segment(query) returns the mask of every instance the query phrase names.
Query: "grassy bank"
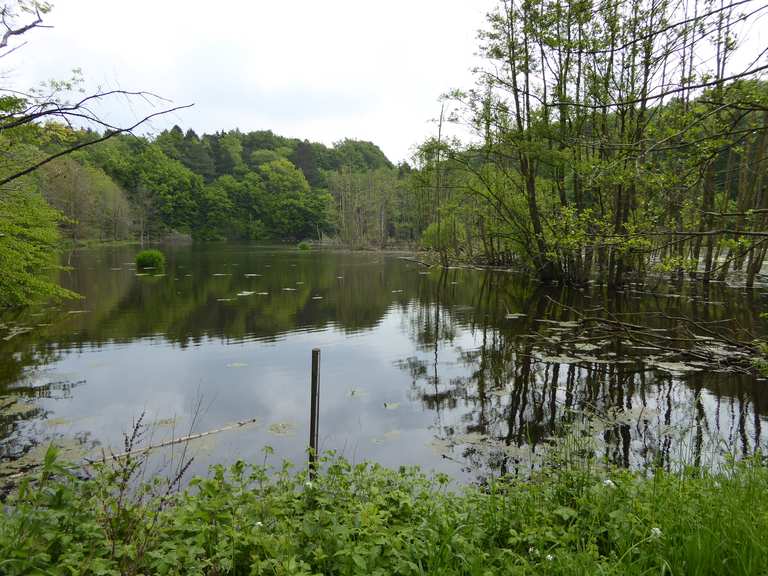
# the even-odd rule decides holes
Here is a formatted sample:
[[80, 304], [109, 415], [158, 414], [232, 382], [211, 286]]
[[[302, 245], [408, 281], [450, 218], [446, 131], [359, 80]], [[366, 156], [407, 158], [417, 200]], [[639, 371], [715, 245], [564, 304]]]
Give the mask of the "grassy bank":
[[323, 473], [312, 482], [286, 466], [277, 471], [239, 463], [230, 468], [214, 467], [208, 477], [194, 479], [186, 491], [173, 493], [171, 483], [157, 479], [131, 491], [129, 478], [137, 473], [139, 462], [95, 466], [93, 478], [85, 482], [68, 475], [50, 454], [38, 481], [26, 483], [8, 503], [0, 527], [0, 574], [443, 574], [763, 574], [768, 572], [768, 469], [756, 460], [732, 465], [719, 474], [690, 473], [642, 475], [625, 471], [601, 473], [585, 468], [537, 474], [528, 481], [503, 480], [484, 487], [455, 488], [444, 476], [429, 477], [414, 469], [394, 471], [367, 464], [353, 466], [338, 458], [325, 463]]

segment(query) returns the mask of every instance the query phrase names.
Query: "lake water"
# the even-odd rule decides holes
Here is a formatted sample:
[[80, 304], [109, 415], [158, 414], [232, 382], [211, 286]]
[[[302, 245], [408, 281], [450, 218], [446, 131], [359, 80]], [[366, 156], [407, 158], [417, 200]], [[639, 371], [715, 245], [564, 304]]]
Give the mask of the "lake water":
[[[121, 435], [142, 412], [153, 443], [254, 418], [256, 423], [191, 443], [197, 473], [213, 462], [262, 459], [264, 445], [273, 446], [277, 457], [303, 463], [308, 434], [310, 355], [314, 347], [321, 348], [320, 448], [334, 450], [357, 462], [366, 458], [391, 466], [416, 464], [470, 481], [524, 466], [583, 412], [598, 420], [595, 450], [610, 461], [631, 466], [681, 461], [706, 464], [725, 450], [741, 456], [767, 446], [768, 383], [747, 372], [682, 360], [674, 351], [576, 329], [574, 320], [599, 313], [651, 328], [674, 344], [713, 349], [727, 346], [710, 333], [766, 334], [758, 312], [768, 309], [763, 287], [748, 291], [716, 284], [708, 293], [686, 284], [679, 294], [662, 285], [610, 293], [598, 286], [582, 290], [546, 288], [512, 273], [466, 269], [432, 270], [390, 254], [312, 251], [227, 244], [165, 246], [168, 263], [164, 272], [138, 275], [133, 264], [136, 247], [86, 249], [63, 256], [73, 269], [62, 274], [62, 283], [85, 297], [79, 302], [0, 315], [0, 457], [8, 464], [54, 438], [84, 454], [121, 446]], [[692, 335], [677, 317], [694, 317], [705, 332]]]

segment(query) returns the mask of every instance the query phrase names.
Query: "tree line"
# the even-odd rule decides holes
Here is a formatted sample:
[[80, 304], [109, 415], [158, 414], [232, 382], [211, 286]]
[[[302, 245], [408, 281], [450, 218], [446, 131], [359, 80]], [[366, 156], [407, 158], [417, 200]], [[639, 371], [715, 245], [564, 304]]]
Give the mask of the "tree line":
[[[62, 226], [65, 236], [75, 240], [94, 238], [105, 240], [137, 239], [145, 241], [162, 239], [173, 233], [187, 234], [196, 240], [216, 240], [220, 239], [289, 241], [320, 238], [334, 230], [333, 202], [329, 191], [329, 174], [343, 166], [347, 171], [389, 170], [393, 166], [377, 146], [368, 142], [345, 140], [331, 146], [278, 136], [269, 131], [243, 133], [237, 130], [199, 136], [191, 129], [185, 131], [175, 126], [152, 139], [122, 135], [56, 160], [41, 168], [38, 184], [43, 197], [65, 217]], [[82, 139], [99, 138], [100, 133], [83, 132], [64, 136]], [[59, 141], [47, 145], [55, 148]]]
[[[29, 91], [0, 89], [0, 225], [1, 301], [6, 305], [61, 291], [42, 279], [60, 235], [77, 242], [84, 239], [155, 241], [179, 233], [197, 240], [227, 239], [277, 241], [330, 238], [351, 247], [381, 247], [406, 243], [433, 251], [443, 266], [459, 261], [523, 268], [542, 280], [581, 284], [596, 278], [615, 287], [660, 272], [681, 279], [688, 275], [707, 283], [739, 275], [752, 286], [768, 253], [768, 84], [763, 79], [766, 53], [755, 51], [738, 33], [758, 26], [768, 6], [753, 0], [500, 0], [478, 36], [480, 61], [474, 87], [445, 95], [436, 137], [421, 143], [410, 164], [393, 165], [375, 144], [347, 139], [330, 146], [260, 131], [233, 130], [200, 135], [176, 126], [152, 138], [131, 135], [135, 126], [113, 127], [91, 112], [91, 104], [116, 96], [149, 97], [140, 92], [96, 92], [71, 101], [61, 96], [80, 87], [79, 75]], [[36, 1], [3, 4], [0, 60], [19, 48], [11, 43], [42, 22], [50, 6]], [[444, 136], [446, 124], [462, 123], [474, 135], [465, 142]]]

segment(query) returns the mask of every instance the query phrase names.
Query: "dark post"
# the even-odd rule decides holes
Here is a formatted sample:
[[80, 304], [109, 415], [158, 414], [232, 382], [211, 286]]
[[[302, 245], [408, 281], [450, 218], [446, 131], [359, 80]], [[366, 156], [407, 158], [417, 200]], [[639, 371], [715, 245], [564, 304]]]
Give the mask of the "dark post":
[[316, 469], [318, 443], [319, 415], [319, 382], [320, 360], [320, 350], [316, 348], [312, 350], [311, 389], [310, 426], [310, 433], [309, 444], [310, 448], [309, 457], [309, 476], [311, 480], [315, 477]]

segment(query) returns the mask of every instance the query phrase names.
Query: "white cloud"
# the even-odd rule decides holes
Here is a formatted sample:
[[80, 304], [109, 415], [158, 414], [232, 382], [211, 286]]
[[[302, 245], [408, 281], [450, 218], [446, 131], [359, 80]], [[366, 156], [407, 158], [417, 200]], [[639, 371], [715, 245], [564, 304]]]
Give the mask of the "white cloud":
[[[348, 137], [375, 141], [395, 161], [408, 158], [410, 148], [435, 130], [428, 120], [439, 114], [438, 95], [452, 88], [469, 86], [476, 47], [475, 36], [494, 0], [391, 0], [383, 4], [360, 0], [223, 1], [218, 3], [172, 0], [98, 1], [72, 0], [58, 2], [47, 19], [55, 29], [35, 31], [28, 36], [29, 44], [2, 63], [12, 67], [11, 79], [16, 87], [26, 87], [44, 79], [64, 77], [72, 67], [82, 67], [89, 88], [101, 87], [149, 90], [180, 103], [195, 102], [195, 107], [153, 124], [154, 130], [175, 123], [201, 131], [273, 129], [276, 133], [330, 143]], [[114, 122], [126, 122], [145, 112], [138, 103], [129, 108], [122, 99], [104, 111]]]

